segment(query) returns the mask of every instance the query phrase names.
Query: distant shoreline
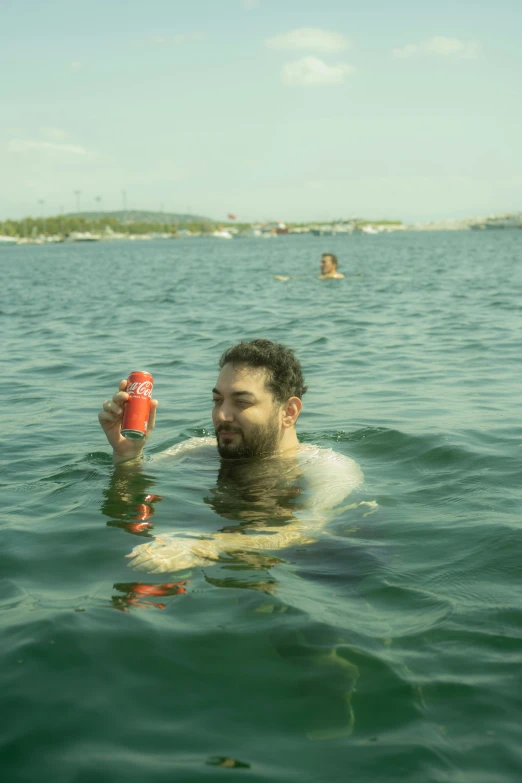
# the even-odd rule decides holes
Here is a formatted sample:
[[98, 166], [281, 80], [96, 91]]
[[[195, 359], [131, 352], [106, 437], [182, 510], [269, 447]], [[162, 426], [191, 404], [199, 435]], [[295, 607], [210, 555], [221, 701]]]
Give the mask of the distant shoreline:
[[204, 217], [139, 211], [128, 211], [112, 213], [82, 213], [15, 220], [0, 221], [0, 245], [107, 241], [194, 238], [238, 239], [250, 237], [270, 238], [293, 234], [327, 237], [360, 234], [368, 235], [401, 231], [449, 231], [505, 229], [522, 229], [522, 212], [411, 224], [406, 224], [398, 220], [374, 221], [356, 217], [327, 222], [287, 223], [282, 222], [248, 223], [227, 220], [220, 223]]

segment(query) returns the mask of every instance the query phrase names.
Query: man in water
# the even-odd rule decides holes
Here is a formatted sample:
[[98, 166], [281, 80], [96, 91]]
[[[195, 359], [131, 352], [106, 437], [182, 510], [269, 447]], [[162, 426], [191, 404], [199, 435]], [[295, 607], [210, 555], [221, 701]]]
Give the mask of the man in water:
[[[172, 571], [216, 561], [222, 553], [280, 549], [298, 543], [308, 543], [315, 539], [310, 536], [329, 520], [325, 513], [347, 496], [362, 480], [362, 474], [354, 461], [330, 450], [298, 443], [296, 423], [302, 409], [302, 398], [307, 389], [300, 364], [290, 348], [262, 339], [255, 339], [229, 348], [219, 359], [220, 372], [214, 389], [212, 419], [216, 438], [193, 438], [178, 445], [159, 456], [181, 457], [217, 447], [222, 464], [244, 475], [249, 473], [259, 481], [260, 472], [273, 483], [279, 481], [288, 495], [288, 485], [300, 483], [300, 501], [290, 513], [276, 500], [268, 513], [265, 503], [270, 491], [263, 492], [264, 516], [261, 535], [246, 535], [242, 532], [221, 532], [211, 536], [197, 536], [187, 531], [156, 537], [153, 542], [136, 547], [130, 557], [135, 557], [134, 566], [152, 572]], [[143, 446], [154, 427], [158, 401], [152, 400], [147, 437], [141, 441], [127, 440], [121, 436], [121, 423], [124, 405], [129, 398], [126, 389], [127, 381], [123, 380], [113, 398], [104, 402], [99, 421], [112, 448], [114, 464], [136, 460], [141, 457]], [[243, 519], [256, 518], [256, 507], [251, 503], [254, 515], [243, 512]]]
[[[329, 253], [324, 253], [321, 258], [320, 264], [321, 274], [317, 277], [320, 279], [343, 279], [345, 276], [341, 273], [337, 271], [338, 261], [336, 255]], [[275, 275], [273, 279], [281, 281], [288, 281], [295, 278], [285, 275]]]
[[338, 263], [337, 257], [331, 253], [324, 253], [321, 258], [320, 265], [321, 274], [319, 275], [319, 279], [340, 279], [345, 278], [343, 274], [337, 271]]

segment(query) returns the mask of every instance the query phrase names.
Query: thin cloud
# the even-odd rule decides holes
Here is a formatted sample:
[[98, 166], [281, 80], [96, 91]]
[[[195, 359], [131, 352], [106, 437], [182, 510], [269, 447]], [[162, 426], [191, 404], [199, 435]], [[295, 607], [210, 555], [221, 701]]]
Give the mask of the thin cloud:
[[62, 141], [67, 138], [69, 134], [65, 130], [58, 128], [49, 126], [45, 126], [40, 128], [40, 132], [44, 137], [58, 141]]
[[477, 42], [471, 41], [462, 41], [458, 39], [439, 36], [435, 36], [431, 38], [416, 44], [408, 44], [403, 47], [393, 49], [393, 57], [403, 59], [425, 55], [445, 57], [456, 59], [475, 59], [478, 55], [479, 47]]
[[61, 144], [44, 141], [20, 140], [14, 140], [9, 143], [9, 150], [13, 152], [25, 152], [35, 150], [39, 150], [49, 152], [73, 154], [83, 156], [88, 154], [86, 149], [80, 146], [71, 144]]
[[250, 10], [259, 6], [259, 0], [242, 0], [241, 3], [242, 7], [248, 10]]
[[353, 72], [354, 68], [348, 64], [340, 63], [330, 66], [320, 59], [312, 56], [308, 56], [299, 60], [287, 63], [282, 67], [281, 78], [283, 84], [290, 86], [310, 86], [339, 85], [344, 83], [345, 77]]
[[347, 38], [341, 34], [317, 28], [299, 28], [266, 40], [264, 45], [268, 48], [282, 50], [300, 50], [305, 49], [309, 51], [326, 52], [340, 51], [348, 48], [350, 44]]

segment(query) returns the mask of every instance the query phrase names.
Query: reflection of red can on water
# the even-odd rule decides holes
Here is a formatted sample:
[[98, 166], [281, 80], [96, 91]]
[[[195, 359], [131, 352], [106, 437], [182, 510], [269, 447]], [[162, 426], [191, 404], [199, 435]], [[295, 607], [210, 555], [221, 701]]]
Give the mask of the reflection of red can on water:
[[148, 372], [132, 372], [129, 376], [126, 391], [130, 396], [125, 405], [123, 416], [121, 431], [121, 435], [128, 439], [143, 439], [147, 434], [148, 419], [150, 414], [151, 400], [153, 385], [153, 378]]

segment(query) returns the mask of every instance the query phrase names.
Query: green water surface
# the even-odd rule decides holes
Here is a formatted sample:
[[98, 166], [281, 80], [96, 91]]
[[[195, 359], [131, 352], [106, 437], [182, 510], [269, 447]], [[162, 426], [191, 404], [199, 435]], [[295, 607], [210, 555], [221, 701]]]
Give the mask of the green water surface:
[[[207, 780], [265, 782], [497, 783], [522, 779], [522, 589], [520, 369], [522, 308], [522, 233], [515, 230], [233, 241], [191, 240], [1, 248], [0, 326], [2, 337], [2, 559], [0, 571], [1, 695], [0, 773], [4, 781], [67, 783], [188, 783]], [[182, 528], [208, 533], [232, 524], [226, 493], [217, 504], [219, 461], [193, 459], [177, 464], [152, 458], [187, 437], [212, 434], [210, 412], [219, 355], [229, 344], [257, 336], [281, 341], [297, 350], [309, 387], [298, 427], [301, 440], [337, 450], [359, 462], [366, 478], [352, 500], [378, 503], [374, 514], [365, 505], [343, 511], [317, 542], [246, 560], [229, 557], [216, 565], [180, 574], [139, 574], [124, 556], [150, 536]], [[115, 470], [96, 416], [101, 403], [134, 368], [152, 372], [159, 404], [157, 425], [140, 471]], [[320, 253], [337, 253], [344, 281], [317, 281]]]

